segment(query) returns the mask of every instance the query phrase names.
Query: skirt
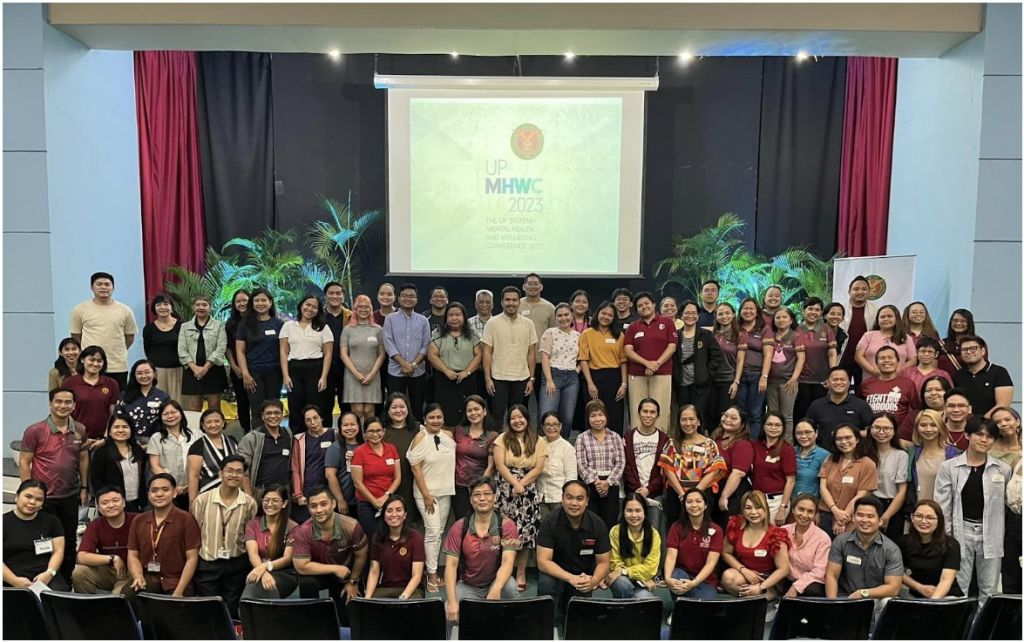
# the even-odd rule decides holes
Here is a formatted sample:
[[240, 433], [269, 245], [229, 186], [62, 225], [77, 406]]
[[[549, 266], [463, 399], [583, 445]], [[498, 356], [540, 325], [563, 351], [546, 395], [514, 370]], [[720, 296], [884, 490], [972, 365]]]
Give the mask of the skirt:
[[[541, 520], [540, 499], [535, 483], [531, 483], [525, 487], [525, 492], [520, 495], [514, 495], [512, 486], [502, 476], [498, 475], [496, 506], [502, 516], [511, 520], [516, 524], [523, 549], [533, 549], [536, 545], [536, 537]], [[526, 476], [530, 469], [516, 468], [510, 468], [510, 472], [516, 479], [521, 480]]]
[[228, 384], [226, 369], [224, 366], [213, 366], [201, 380], [197, 380], [191, 370], [187, 367], [183, 368], [183, 372], [181, 386], [182, 395], [187, 395], [191, 396], [220, 394], [226, 391]]

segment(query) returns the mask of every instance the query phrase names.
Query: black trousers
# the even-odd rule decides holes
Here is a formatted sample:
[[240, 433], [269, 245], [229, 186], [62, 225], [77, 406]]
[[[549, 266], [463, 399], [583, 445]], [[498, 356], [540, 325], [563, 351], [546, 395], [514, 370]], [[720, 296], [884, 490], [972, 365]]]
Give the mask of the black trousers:
[[345, 413], [345, 405], [343, 401], [343, 390], [344, 372], [345, 368], [342, 362], [336, 360], [331, 366], [328, 376], [326, 390], [322, 393], [323, 399], [322, 403], [327, 412], [322, 417], [324, 427], [333, 427], [333, 410], [336, 399], [338, 406]]
[[47, 497], [43, 506], [43, 510], [57, 517], [63, 528], [65, 544], [63, 560], [59, 572], [66, 583], [70, 585], [72, 573], [75, 566], [77, 554], [77, 537], [79, 498], [79, 492], [62, 498]]
[[347, 607], [343, 590], [345, 583], [333, 575], [300, 575], [299, 580], [299, 590], [300, 598], [307, 599], [313, 599], [318, 598], [321, 590], [326, 589], [330, 598], [334, 601], [339, 621], [343, 627], [349, 626]]
[[230, 381], [235, 397], [237, 408], [238, 421], [246, 433], [251, 430], [251, 414], [249, 397], [241, 378], [232, 371], [230, 373]]
[[305, 427], [302, 409], [307, 405], [311, 404], [320, 407], [321, 418], [329, 416], [329, 412], [324, 409], [324, 399], [326, 395], [318, 390], [318, 383], [322, 372], [323, 364], [323, 359], [308, 359], [304, 360], [288, 360], [289, 375], [292, 382], [292, 389], [288, 392], [289, 420], [289, 426], [294, 434], [305, 432]]
[[389, 394], [395, 392], [399, 392], [405, 394], [409, 399], [409, 409], [410, 415], [418, 421], [422, 421], [425, 393], [427, 381], [426, 374], [415, 377], [396, 376], [389, 374], [387, 376], [387, 386]]
[[596, 514], [603, 520], [605, 524], [617, 524], [619, 519], [619, 490], [618, 486], [611, 486], [606, 496], [602, 497], [597, 491], [596, 486], [592, 484], [588, 484], [588, 504], [587, 509], [592, 511]]
[[241, 595], [245, 587], [247, 575], [251, 569], [247, 556], [243, 555], [234, 558], [209, 561], [200, 558], [193, 580], [193, 585], [197, 596], [222, 596], [232, 617], [238, 619], [238, 606]]
[[[605, 405], [607, 409], [607, 417], [608, 429], [622, 436], [623, 435], [624, 401], [615, 399], [623, 380], [619, 368], [607, 368], [605, 369], [591, 369], [590, 374], [598, 393], [598, 397]], [[585, 384], [579, 395], [585, 398], [587, 403], [591, 400]], [[586, 414], [584, 404], [583, 419], [585, 429], [589, 429], [588, 418]]]
[[256, 383], [256, 388], [249, 395], [251, 422], [251, 429], [263, 428], [262, 412], [260, 407], [265, 400], [280, 400], [280, 394], [283, 383], [283, 376], [280, 369], [263, 373], [250, 373]]
[[709, 385], [691, 385], [677, 387], [677, 397], [679, 408], [686, 404], [691, 404], [696, 408], [700, 422], [701, 427], [709, 426], [712, 422], [709, 414], [708, 403], [712, 396], [712, 387]]
[[825, 386], [819, 383], [799, 383], [797, 395], [794, 405], [793, 416], [794, 425], [806, 416], [807, 411], [811, 403], [816, 400], [827, 395], [827, 390]]
[[106, 372], [105, 375], [115, 380], [119, 384], [119, 389], [123, 391], [127, 385], [128, 375], [128, 371], [124, 372]]
[[498, 424], [502, 424], [506, 411], [514, 405], [527, 403], [525, 391], [528, 380], [513, 381], [494, 379], [495, 392], [492, 398], [489, 412], [493, 420]]
[[444, 426], [463, 426], [465, 402], [466, 397], [477, 393], [478, 385], [478, 374], [474, 373], [470, 375], [460, 383], [449, 379], [443, 373], [435, 372], [433, 381], [434, 385], [434, 400], [441, 405], [444, 415]]
[[729, 396], [729, 389], [732, 384], [731, 380], [728, 382], [714, 382], [711, 386], [710, 397], [707, 403], [707, 407], [709, 414], [706, 421], [702, 420], [700, 428], [700, 432], [707, 435], [711, 433], [718, 424], [719, 418], [729, 407], [735, 403], [735, 399]]

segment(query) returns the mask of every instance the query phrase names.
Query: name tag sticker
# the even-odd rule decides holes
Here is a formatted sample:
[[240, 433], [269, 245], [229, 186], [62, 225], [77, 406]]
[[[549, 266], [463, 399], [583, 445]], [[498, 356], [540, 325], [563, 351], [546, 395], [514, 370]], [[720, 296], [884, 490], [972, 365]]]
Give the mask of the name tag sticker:
[[228, 550], [226, 549], [219, 549], [217, 555], [218, 559], [230, 559], [230, 555]]
[[520, 312], [522, 316], [530, 316], [532, 311], [528, 308], [523, 308]]
[[997, 483], [1001, 483], [1005, 482], [1005, 480], [1004, 475], [1000, 473], [997, 473], [992, 476], [992, 481]]
[[708, 532], [707, 530], [709, 536], [714, 535], [716, 531], [714, 528], [708, 528]]
[[645, 335], [645, 333], [641, 331], [642, 332], [639, 332], [635, 333], [634, 338], [636, 339], [643, 338]]
[[612, 344], [616, 343], [616, 339], [612, 338], [606, 338], [605, 341], [606, 344]]
[[376, 336], [368, 336], [365, 340], [369, 343], [378, 343], [378, 340]]
[[862, 559], [859, 557], [851, 555], [846, 556], [846, 562], [855, 565], [860, 566], [862, 563]]
[[776, 463], [780, 461], [780, 457], [778, 456], [766, 456], [765, 461], [767, 463]]
[[333, 445], [332, 442], [321, 442], [320, 447], [321, 449], [325, 449], [329, 448]]
[[768, 551], [765, 549], [755, 549], [754, 552], [754, 556], [758, 558], [762, 558], [767, 557]]
[[852, 484], [856, 481], [854, 477], [850, 475], [847, 475], [842, 477], [841, 483], [846, 484]]
[[147, 564], [147, 571], [151, 573], [160, 573], [161, 569], [161, 565], [158, 561], [153, 561]]
[[386, 465], [394, 465], [395, 461], [393, 458], [387, 458], [385, 461]]
[[695, 446], [692, 448], [692, 452], [698, 454], [703, 454], [706, 452], [704, 447], [702, 446]]
[[151, 401], [147, 402], [147, 406], [151, 408], [159, 408], [162, 402], [158, 401], [154, 400], [155, 401]]
[[276, 330], [272, 329], [267, 329], [269, 330], [265, 330], [265, 335], [272, 336], [276, 334]]
[[49, 554], [53, 552], [53, 542], [51, 538], [43, 538], [35, 541], [34, 544], [35, 554], [38, 555]]
[[288, 456], [290, 454], [290, 450], [288, 449], [282, 449], [281, 453], [283, 457], [284, 456]]

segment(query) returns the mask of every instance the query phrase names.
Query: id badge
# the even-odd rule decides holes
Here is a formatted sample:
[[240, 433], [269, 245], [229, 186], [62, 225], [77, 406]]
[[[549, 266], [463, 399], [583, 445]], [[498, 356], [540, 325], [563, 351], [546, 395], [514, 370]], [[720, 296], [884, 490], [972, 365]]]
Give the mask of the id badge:
[[148, 563], [146, 568], [147, 572], [154, 573], [160, 573], [161, 569], [161, 563], [155, 560]]
[[228, 549], [219, 549], [217, 554], [217, 558], [224, 560], [230, 559], [230, 555]]
[[327, 449], [331, 447], [333, 445], [332, 442], [321, 442], [320, 447], [322, 449]]
[[53, 550], [53, 542], [51, 538], [42, 538], [34, 541], [35, 555], [52, 554]]
[[286, 448], [287, 449], [282, 449], [281, 454], [283, 456], [289, 456], [290, 452], [290, 450]]

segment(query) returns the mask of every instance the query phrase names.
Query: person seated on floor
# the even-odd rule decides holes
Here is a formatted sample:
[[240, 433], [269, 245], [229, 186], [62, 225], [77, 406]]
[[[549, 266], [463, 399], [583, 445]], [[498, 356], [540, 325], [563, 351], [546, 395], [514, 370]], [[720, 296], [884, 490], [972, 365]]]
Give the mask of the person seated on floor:
[[409, 527], [404, 500], [399, 496], [392, 496], [385, 502], [381, 517], [382, 523], [372, 539], [370, 556], [371, 560], [366, 586], [365, 597], [370, 598], [391, 598], [404, 599], [425, 597], [420, 585], [423, 577], [426, 557], [423, 534]]
[[538, 596], [551, 596], [555, 601], [555, 620], [557, 625], [564, 621], [565, 608], [571, 596], [589, 597], [609, 572], [611, 548], [607, 526], [595, 512], [587, 510], [588, 498], [588, 488], [582, 481], [572, 480], [565, 483], [562, 489], [562, 506], [544, 518], [537, 536]]
[[131, 579], [128, 572], [127, 560], [128, 556], [127, 545], [131, 525], [137, 514], [126, 512], [126, 503], [122, 488], [115, 486], [105, 486], [96, 490], [96, 499], [99, 516], [87, 525], [78, 548], [77, 563], [72, 576], [74, 592], [92, 594], [106, 592], [117, 594], [127, 593]]
[[449, 531], [444, 544], [445, 564], [446, 613], [449, 622], [457, 623], [459, 615], [459, 602], [465, 598], [496, 600], [517, 598], [518, 590], [513, 572], [520, 545], [518, 530], [514, 521], [503, 517], [495, 510], [496, 486], [492, 477], [480, 477], [469, 484], [468, 489], [472, 509], [468, 515], [456, 522]]
[[292, 566], [293, 547], [292, 533], [299, 526], [290, 519], [290, 509], [289, 490], [287, 486], [272, 484], [265, 489], [261, 502], [261, 513], [246, 524], [245, 535], [245, 546], [252, 569], [246, 577], [246, 584], [242, 594], [242, 599], [264, 599], [287, 598], [298, 588], [298, 577]]
[[799, 494], [794, 501], [791, 516], [793, 521], [781, 527], [789, 535], [790, 545], [789, 551], [790, 571], [786, 582], [789, 586], [783, 595], [787, 597], [824, 597], [825, 593], [824, 580], [831, 543], [829, 535], [815, 524], [818, 508], [818, 500], [816, 496], [808, 494]]
[[68, 587], [62, 576], [58, 574], [63, 560], [65, 540], [63, 527], [58, 517], [41, 511], [46, 498], [47, 488], [44, 482], [32, 478], [21, 482], [16, 492], [14, 509], [3, 515], [3, 585], [7, 587], [28, 588], [37, 582], [47, 585], [53, 590], [66, 591]]
[[629, 493], [625, 499], [619, 523], [613, 526], [609, 533], [611, 548], [611, 570], [601, 583], [601, 587], [610, 589], [614, 599], [651, 598], [656, 587], [654, 579], [658, 572], [661, 558], [661, 540], [660, 535], [647, 517], [648, 506], [645, 497], [636, 493]]
[[771, 524], [771, 516], [767, 497], [759, 489], [746, 492], [740, 502], [742, 514], [733, 516], [729, 519], [723, 551], [723, 558], [728, 568], [723, 572], [722, 579], [723, 587], [734, 596], [745, 597], [755, 595], [765, 595], [769, 601], [775, 600], [781, 593], [781, 582], [788, 576], [790, 568], [788, 536], [784, 530]]
[[132, 579], [130, 587], [135, 591], [145, 591], [177, 597], [193, 595], [192, 580], [198, 565], [202, 536], [198, 523], [190, 513], [174, 506], [178, 485], [173, 475], [166, 473], [158, 473], [151, 478], [148, 485], [148, 496], [151, 510], [141, 514], [133, 520], [128, 536], [128, 568]]
[[723, 549], [724, 536], [721, 528], [711, 521], [711, 507], [704, 491], [697, 487], [691, 487], [685, 491], [682, 497], [683, 511], [677, 521], [672, 525], [668, 536], [664, 568], [664, 575], [667, 586], [674, 596], [702, 599], [713, 599], [717, 593], [718, 579], [715, 570]]
[[[300, 596], [304, 598], [318, 598], [321, 589], [327, 589], [330, 596], [336, 600], [345, 592], [345, 603], [359, 594], [358, 582], [367, 563], [368, 553], [367, 537], [359, 523], [353, 518], [336, 513], [336, 502], [328, 489], [324, 486], [311, 488], [307, 492], [308, 508], [311, 518], [293, 532], [293, 562], [299, 577]], [[343, 620], [347, 610], [339, 607], [339, 615]]]

